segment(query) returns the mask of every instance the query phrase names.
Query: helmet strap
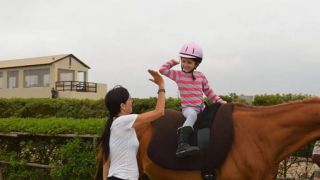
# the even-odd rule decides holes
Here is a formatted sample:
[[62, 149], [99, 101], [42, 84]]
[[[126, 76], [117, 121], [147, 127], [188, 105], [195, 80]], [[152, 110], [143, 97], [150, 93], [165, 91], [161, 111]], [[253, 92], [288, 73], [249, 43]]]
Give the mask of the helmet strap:
[[194, 71], [193, 69], [192, 73], [192, 77], [193, 81], [196, 80], [196, 79], [193, 73]]

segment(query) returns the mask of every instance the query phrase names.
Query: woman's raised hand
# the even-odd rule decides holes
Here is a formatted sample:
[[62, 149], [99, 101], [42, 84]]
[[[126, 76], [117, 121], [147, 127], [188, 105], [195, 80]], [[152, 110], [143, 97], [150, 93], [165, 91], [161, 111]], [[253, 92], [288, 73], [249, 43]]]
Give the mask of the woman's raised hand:
[[161, 75], [156, 71], [150, 69], [148, 70], [149, 74], [154, 78], [152, 79], [148, 79], [158, 85], [160, 88], [164, 88], [164, 81]]

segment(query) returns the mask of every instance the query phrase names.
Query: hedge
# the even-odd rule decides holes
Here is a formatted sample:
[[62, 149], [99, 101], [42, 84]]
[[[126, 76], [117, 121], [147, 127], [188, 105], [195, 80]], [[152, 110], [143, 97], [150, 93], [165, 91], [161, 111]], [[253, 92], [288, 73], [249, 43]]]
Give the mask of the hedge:
[[[29, 117], [34, 118], [62, 117], [73, 118], [105, 118], [108, 114], [105, 107], [104, 100], [88, 100], [66, 99], [50, 99], [46, 98], [42, 99], [19, 99], [21, 98], [10, 99], [0, 98], [0, 118], [16, 117], [27, 118]], [[148, 98], [142, 99], [134, 98], [133, 104], [135, 113], [140, 113], [145, 112], [154, 108], [156, 102], [156, 98]], [[180, 100], [175, 98], [168, 98], [166, 102], [166, 108], [180, 110]]]
[[[93, 179], [96, 165], [96, 148], [91, 141], [93, 140], [76, 138], [74, 139], [66, 139], [51, 137], [41, 137], [34, 136], [30, 137], [25, 137], [12, 140], [1, 138], [1, 142], [0, 157], [1, 161], [5, 161], [9, 164], [0, 164], [0, 169], [5, 179], [11, 180], [17, 180], [32, 179], [36, 180], [41, 179], [75, 179]], [[34, 167], [27, 166], [27, 163], [31, 163], [45, 166], [49, 166], [52, 168]]]
[[16, 118], [10, 117], [12, 118], [0, 118], [0, 133], [19, 132], [26, 132], [32, 134], [46, 134], [50, 135], [63, 134], [100, 134], [104, 127], [107, 118], [98, 118], [82, 119], [60, 118], [48, 118], [44, 119], [30, 118]]
[[260, 106], [267, 106], [279, 104], [284, 103], [291, 101], [301, 100], [307, 98], [316, 97], [311, 95], [306, 94], [302, 95], [304, 94], [264, 94], [262, 95], [256, 95], [254, 99], [253, 105]]
[[[97, 138], [102, 132], [107, 118], [85, 119], [55, 118], [38, 119], [38, 118], [11, 118], [0, 119], [0, 160], [10, 164], [0, 164], [1, 169], [5, 179], [13, 180], [20, 179], [92, 179], [95, 170], [96, 162], [95, 158]], [[27, 163], [33, 163], [52, 167], [52, 169], [44, 168], [38, 168], [26, 166]], [[68, 135], [74, 134], [75, 138]], [[9, 136], [11, 135], [19, 135], [17, 136]]]
[[[26, 117], [39, 118], [55, 117], [82, 118], [105, 118], [108, 114], [104, 104], [104, 100], [87, 100], [65, 99], [50, 99], [46, 98], [42, 99], [20, 99], [18, 98], [14, 99], [10, 99], [0, 98], [0, 118], [15, 117], [28, 118]], [[266, 94], [255, 96], [254, 100], [253, 105], [258, 106], [262, 106], [273, 105], [287, 102], [289, 101], [302, 99], [312, 97], [311, 95], [293, 94], [277, 94], [271, 95]], [[145, 112], [154, 108], [155, 107], [156, 99], [154, 96], [149, 98], [141, 98], [143, 99], [135, 98], [133, 100], [133, 109], [135, 113], [140, 113]], [[181, 109], [180, 103], [180, 99], [171, 97], [166, 99], [166, 108], [173, 109], [180, 111]], [[240, 99], [238, 95], [234, 93], [230, 93], [229, 95], [221, 96], [221, 97], [228, 102], [237, 102], [245, 104], [249, 104], [244, 100]], [[207, 98], [206, 101], [210, 104]]]

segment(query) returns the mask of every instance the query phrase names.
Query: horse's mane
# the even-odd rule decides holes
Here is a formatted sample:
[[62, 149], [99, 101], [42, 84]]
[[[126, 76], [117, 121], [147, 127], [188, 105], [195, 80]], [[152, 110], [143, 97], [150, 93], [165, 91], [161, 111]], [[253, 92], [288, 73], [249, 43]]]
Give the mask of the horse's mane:
[[233, 103], [233, 106], [239, 107], [239, 108], [256, 109], [269, 109], [282, 107], [293, 106], [291, 105], [305, 104], [320, 103], [320, 98], [318, 97], [314, 97], [316, 98], [307, 98], [305, 99], [292, 101], [280, 104], [267, 106], [259, 106], [247, 105], [239, 103]]

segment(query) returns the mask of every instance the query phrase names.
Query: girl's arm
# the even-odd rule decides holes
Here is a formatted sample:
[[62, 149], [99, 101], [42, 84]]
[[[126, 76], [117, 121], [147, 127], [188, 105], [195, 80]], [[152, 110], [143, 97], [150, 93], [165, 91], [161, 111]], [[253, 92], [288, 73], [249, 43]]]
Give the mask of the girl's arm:
[[153, 77], [153, 79], [149, 79], [153, 82], [158, 85], [159, 90], [158, 91], [158, 97], [155, 109], [146, 113], [138, 114], [137, 118], [133, 125], [133, 127], [135, 127], [141, 125], [141, 124], [150, 122], [159, 118], [164, 115], [165, 102], [165, 98], [164, 81], [162, 77], [158, 72], [151, 70], [149, 70], [149, 72]]
[[207, 97], [209, 99], [213, 102], [211, 103], [215, 103], [218, 102], [224, 104], [227, 102], [225, 101], [216, 94], [215, 94], [213, 90], [210, 86], [205, 76], [203, 74], [203, 91]]
[[179, 75], [177, 70], [171, 70], [172, 67], [178, 64], [179, 64], [179, 62], [173, 59], [169, 61], [162, 65], [160, 69], [159, 70], [159, 71], [161, 74], [166, 76], [175, 81], [178, 79], [178, 75]]

